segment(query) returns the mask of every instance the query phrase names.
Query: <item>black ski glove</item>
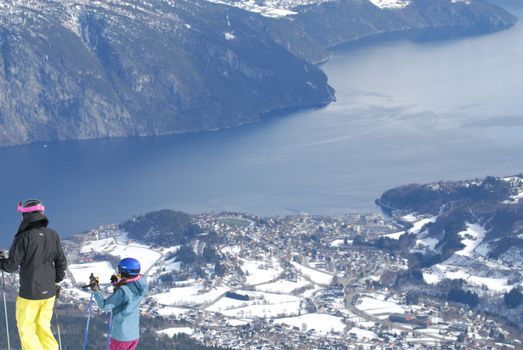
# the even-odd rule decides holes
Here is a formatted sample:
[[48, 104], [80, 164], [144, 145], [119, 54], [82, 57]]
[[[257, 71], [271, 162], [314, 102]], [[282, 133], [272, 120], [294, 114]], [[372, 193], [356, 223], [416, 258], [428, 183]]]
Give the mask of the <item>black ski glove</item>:
[[110, 279], [112, 285], [116, 285], [119, 281], [119, 279], [117, 275], [113, 274]]
[[7, 258], [4, 252], [2, 251], [0, 251], [0, 269], [3, 270], [4, 270], [4, 263]]
[[100, 290], [99, 285], [99, 278], [93, 275], [95, 274], [91, 273], [90, 278], [89, 286], [92, 291], [98, 291]]

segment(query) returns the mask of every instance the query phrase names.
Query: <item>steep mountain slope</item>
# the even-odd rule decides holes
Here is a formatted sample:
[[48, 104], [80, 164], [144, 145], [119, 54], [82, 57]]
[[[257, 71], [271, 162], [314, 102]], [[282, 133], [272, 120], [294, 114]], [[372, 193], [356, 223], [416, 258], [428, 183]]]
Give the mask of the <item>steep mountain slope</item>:
[[[418, 217], [427, 217], [432, 219], [420, 221], [416, 230], [411, 229], [406, 233], [417, 235], [416, 240], [425, 241], [424, 248], [415, 247], [421, 266], [430, 266], [450, 258], [457, 253], [463, 257], [470, 257], [474, 254], [488, 258], [500, 259], [512, 265], [523, 265], [523, 201], [523, 177], [519, 176], [500, 178], [490, 177], [480, 180], [453, 182], [446, 182], [424, 185], [413, 184], [396, 188], [385, 192], [377, 202], [384, 209], [402, 214], [413, 213]], [[512, 259], [517, 255], [519, 259]]]
[[[296, 31], [302, 31], [304, 36], [324, 49], [355, 40], [383, 33], [392, 32], [426, 31], [431, 34], [436, 33], [443, 36], [475, 35], [504, 29], [513, 25], [517, 19], [512, 15], [496, 6], [490, 4], [481, 0], [469, 1], [429, 0], [395, 1], [383, 2], [363, 0], [326, 1], [314, 6], [310, 5], [292, 9], [298, 12], [292, 21], [297, 27]], [[306, 48], [296, 47], [292, 42], [283, 44], [301, 57], [314, 61], [319, 61], [328, 55], [324, 52], [322, 57], [318, 57], [318, 50], [311, 54]]]
[[327, 104], [335, 98], [324, 73], [311, 63], [322, 61], [328, 57], [327, 49], [335, 44], [384, 31], [431, 27], [455, 26], [483, 31], [499, 30], [513, 24], [516, 19], [500, 9], [478, 0], [464, 3], [445, 0], [412, 1], [404, 8], [378, 6], [366, 0], [332, 1], [262, 1], [258, 7], [275, 9], [278, 18], [267, 17], [244, 8], [253, 1], [159, 1], [129, 0], [73, 1], [11, 0], [0, 3], [0, 146], [40, 141], [161, 134], [220, 129], [255, 121], [267, 112]]
[[242, 10], [231, 11], [225, 7], [203, 2], [157, 2], [149, 8], [140, 8], [141, 1], [122, 1], [112, 3], [78, 4], [70, 18], [64, 18], [67, 11], [60, 2], [53, 3], [48, 9], [16, 5], [13, 13], [3, 12], [1, 33], [0, 118], [0, 144], [13, 144], [54, 139], [80, 139], [113, 136], [159, 134], [224, 128], [256, 120], [261, 114], [272, 110], [325, 104], [332, 100], [332, 90], [327, 84], [327, 78], [319, 69], [296, 57], [272, 41], [270, 37], [257, 29]]
[[395, 280], [394, 286], [413, 296], [422, 296], [466, 304], [478, 311], [500, 316], [521, 327], [523, 323], [522, 273], [523, 257], [523, 175], [502, 178], [489, 177], [478, 180], [402, 186], [388, 191], [377, 201], [385, 210], [393, 212], [398, 221], [406, 225], [405, 231], [383, 236], [369, 244], [401, 254], [409, 259], [409, 270]]

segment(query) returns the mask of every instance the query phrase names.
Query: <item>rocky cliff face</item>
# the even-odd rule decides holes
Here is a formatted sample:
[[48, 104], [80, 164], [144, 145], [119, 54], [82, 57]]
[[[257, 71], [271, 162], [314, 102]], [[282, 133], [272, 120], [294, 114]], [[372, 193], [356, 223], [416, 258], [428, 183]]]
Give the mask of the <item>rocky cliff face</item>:
[[326, 104], [332, 100], [332, 91], [323, 72], [284, 49], [250, 23], [260, 19], [252, 19], [242, 11], [203, 2], [159, 2], [151, 8], [129, 7], [141, 5], [142, 1], [110, 3], [108, 7], [79, 4], [71, 24], [60, 17], [61, 3], [52, 3], [50, 9], [33, 7], [31, 11], [21, 6], [17, 15], [3, 15], [0, 41], [0, 144], [17, 144], [35, 141], [159, 134], [224, 128], [256, 120], [262, 113], [281, 108]]
[[497, 8], [476, 0], [469, 5], [441, 0], [415, 1], [405, 9], [382, 9], [365, 0], [336, 1], [315, 3], [307, 2], [293, 10], [293, 14], [277, 18], [268, 17], [226, 4], [200, 0], [182, 1], [106, 0], [95, 2], [83, 0], [67, 1], [9, 0], [0, 5], [0, 145], [12, 145], [39, 141], [164, 134], [225, 128], [254, 121], [268, 111], [324, 105], [333, 100], [333, 90], [328, 86], [325, 74], [311, 63], [327, 58], [327, 48], [339, 42], [382, 31], [442, 25], [479, 26], [487, 31], [501, 29], [514, 23], [514, 18]]

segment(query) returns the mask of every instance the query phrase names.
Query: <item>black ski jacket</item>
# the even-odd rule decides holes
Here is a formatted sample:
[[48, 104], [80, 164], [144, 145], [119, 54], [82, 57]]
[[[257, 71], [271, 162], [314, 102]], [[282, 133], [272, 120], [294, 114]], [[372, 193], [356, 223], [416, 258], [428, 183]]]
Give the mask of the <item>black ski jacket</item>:
[[48, 218], [41, 213], [35, 212], [26, 214], [24, 216], [9, 252], [9, 257], [0, 261], [0, 267], [7, 272], [15, 272], [20, 266], [20, 285], [19, 296], [26, 299], [37, 300], [47, 299], [56, 296], [56, 288], [55, 283], [61, 282], [64, 279], [67, 266], [66, 258], [62, 248], [58, 234], [54, 230], [47, 228]]

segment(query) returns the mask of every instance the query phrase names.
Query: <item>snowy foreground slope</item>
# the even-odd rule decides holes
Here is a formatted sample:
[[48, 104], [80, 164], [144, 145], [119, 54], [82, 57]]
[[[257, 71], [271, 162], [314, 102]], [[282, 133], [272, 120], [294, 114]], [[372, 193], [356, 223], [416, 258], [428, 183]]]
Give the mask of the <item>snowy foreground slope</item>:
[[[460, 338], [471, 348], [484, 348], [498, 344], [517, 344], [518, 336], [511, 334], [504, 324], [468, 311], [466, 305], [443, 301], [440, 296], [420, 294], [414, 298], [412, 280], [395, 285], [394, 281], [404, 281], [411, 273], [408, 260], [400, 254], [387, 252], [361, 243], [361, 237], [376, 239], [405, 240], [401, 237], [406, 231], [414, 238], [412, 249], [417, 251], [438, 250], [437, 246], [426, 234], [427, 228], [438, 221], [437, 215], [408, 214], [393, 220], [378, 214], [349, 214], [337, 217], [313, 217], [305, 214], [282, 218], [261, 218], [238, 213], [204, 214], [196, 216], [184, 224], [180, 214], [161, 211], [132, 219], [121, 225], [101, 226], [64, 243], [71, 261], [64, 292], [64, 302], [84, 308], [90, 293], [79, 288], [92, 272], [100, 277], [105, 292], [110, 293], [109, 277], [119, 259], [130, 256], [140, 259], [152, 290], [143, 306], [143, 315], [158, 320], [157, 337], [171, 337], [183, 333], [199, 343], [235, 349], [286, 349], [292, 344], [306, 349], [321, 348], [367, 349], [394, 344], [394, 349], [410, 348], [419, 349], [439, 348]], [[470, 223], [459, 232], [463, 245], [448, 259], [423, 270], [417, 289], [439, 288], [444, 281], [464, 280], [464, 288], [481, 291], [482, 297], [502, 302], [504, 293], [523, 282], [523, 277], [504, 264], [488, 257], [483, 246], [487, 233], [481, 224]], [[187, 237], [168, 233], [173, 226], [187, 233]], [[402, 235], [398, 235], [405, 223], [410, 223]], [[177, 218], [172, 224], [165, 217]], [[139, 237], [153, 242], [146, 245]], [[405, 292], [402, 285], [412, 287]], [[95, 311], [95, 317], [105, 317]]]

